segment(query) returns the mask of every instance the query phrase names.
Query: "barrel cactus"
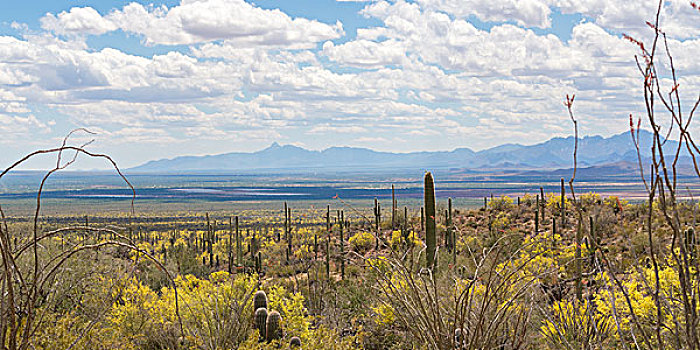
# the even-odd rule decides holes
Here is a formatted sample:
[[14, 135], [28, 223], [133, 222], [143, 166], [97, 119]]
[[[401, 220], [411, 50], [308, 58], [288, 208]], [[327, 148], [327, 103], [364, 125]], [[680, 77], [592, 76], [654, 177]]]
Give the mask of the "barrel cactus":
[[290, 348], [301, 347], [301, 340], [299, 337], [295, 336], [291, 338], [290, 341], [289, 346], [290, 344]]
[[260, 308], [267, 308], [267, 306], [268, 300], [265, 292], [261, 290], [257, 291], [254, 295], [254, 309], [257, 310]]
[[266, 326], [266, 338], [268, 342], [274, 340], [281, 339], [282, 333], [280, 326], [281, 316], [278, 311], [272, 311], [267, 315]]
[[255, 322], [255, 327], [259, 332], [260, 339], [264, 339], [266, 334], [266, 324], [268, 317], [268, 312], [266, 308], [262, 307], [256, 309], [255, 313], [254, 324]]

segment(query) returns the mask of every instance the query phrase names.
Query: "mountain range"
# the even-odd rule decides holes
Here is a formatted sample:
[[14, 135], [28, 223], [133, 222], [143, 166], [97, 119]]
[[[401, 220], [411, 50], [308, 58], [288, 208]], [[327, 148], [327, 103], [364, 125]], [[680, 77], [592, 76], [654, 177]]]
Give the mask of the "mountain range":
[[[550, 169], [571, 168], [573, 161], [574, 137], [565, 138], [556, 137], [544, 142], [532, 145], [506, 144], [479, 151], [474, 151], [468, 148], [459, 148], [449, 151], [397, 153], [375, 151], [367, 148], [347, 147], [332, 147], [320, 151], [308, 150], [300, 147], [275, 143], [260, 151], [249, 153], [238, 152], [203, 156], [184, 156], [152, 161], [128, 170], [132, 172], [192, 172], [211, 171], [218, 172], [268, 170], [277, 169], [324, 169], [347, 170], [385, 169], [398, 168], [405, 169], [416, 168], [423, 169], [452, 168], [470, 170], [493, 169]], [[590, 136], [578, 138], [578, 166], [583, 167], [593, 167], [618, 163], [638, 163], [637, 153], [629, 132], [606, 137]], [[640, 150], [648, 152], [653, 135], [646, 131], [640, 131]], [[675, 141], [669, 140], [664, 147], [672, 148], [678, 146]]]

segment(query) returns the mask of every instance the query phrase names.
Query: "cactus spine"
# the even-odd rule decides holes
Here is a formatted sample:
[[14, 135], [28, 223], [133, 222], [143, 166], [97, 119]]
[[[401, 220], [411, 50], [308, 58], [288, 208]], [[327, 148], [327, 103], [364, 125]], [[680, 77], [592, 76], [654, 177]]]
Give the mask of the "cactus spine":
[[424, 178], [424, 199], [426, 227], [426, 244], [427, 250], [426, 254], [427, 262], [427, 268], [433, 269], [435, 265], [436, 241], [436, 229], [435, 218], [436, 214], [435, 207], [435, 195], [433, 175], [428, 171]]
[[266, 338], [268, 342], [274, 340], [280, 339], [282, 335], [280, 324], [281, 317], [278, 311], [272, 311], [267, 315], [266, 326]]

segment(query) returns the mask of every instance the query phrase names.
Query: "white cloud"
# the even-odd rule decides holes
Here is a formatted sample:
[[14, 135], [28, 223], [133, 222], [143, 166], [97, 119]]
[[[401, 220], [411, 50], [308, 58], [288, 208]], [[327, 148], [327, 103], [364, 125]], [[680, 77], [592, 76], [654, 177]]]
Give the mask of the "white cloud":
[[483, 21], [498, 22], [512, 21], [522, 26], [533, 27], [547, 28], [551, 26], [551, 21], [550, 16], [551, 12], [550, 8], [544, 1], [536, 0], [513, 0], [491, 1], [469, 0], [417, 0], [426, 9], [445, 12], [461, 18], [466, 18], [472, 15]]
[[395, 65], [402, 64], [405, 58], [405, 48], [398, 42], [394, 40], [390, 40], [382, 42], [377, 42], [366, 40], [351, 41], [337, 46], [328, 40], [323, 46], [323, 54], [335, 61], [346, 65], [367, 68], [376, 68], [388, 65]]
[[40, 20], [42, 28], [62, 35], [83, 35], [88, 34], [97, 35], [116, 30], [117, 26], [111, 21], [102, 17], [96, 10], [90, 7], [72, 7], [68, 13], [64, 11], [56, 15], [48, 13]]
[[147, 44], [163, 44], [168, 45], [191, 44], [221, 40], [226, 40], [240, 47], [273, 47], [304, 48], [313, 47], [316, 43], [340, 37], [344, 33], [341, 22], [331, 25], [303, 18], [292, 18], [280, 10], [267, 10], [256, 7], [242, 0], [183, 0], [180, 4], [171, 8], [164, 7], [147, 8], [137, 3], [132, 3], [119, 10], [112, 12], [105, 17], [126, 32], [143, 35]]
[[339, 125], [321, 124], [313, 127], [309, 132], [311, 134], [317, 134], [340, 133], [344, 133], [353, 134], [364, 133], [368, 131], [366, 128], [360, 126], [352, 125]]
[[142, 35], [146, 44], [183, 45], [225, 40], [239, 47], [278, 47], [299, 49], [314, 47], [317, 43], [338, 38], [344, 34], [342, 23], [338, 22], [332, 25], [304, 18], [293, 18], [279, 10], [270, 10], [262, 9], [242, 0], [182, 0], [180, 4], [171, 8], [165, 6], [149, 7], [133, 2], [104, 16], [91, 7], [75, 7], [55, 15], [48, 12], [41, 20], [41, 28], [63, 35], [97, 35], [120, 29], [126, 32]]
[[[579, 13], [592, 19], [600, 26], [618, 33], [626, 33], [640, 37], [647, 38], [654, 32], [646, 25], [646, 21], [654, 22], [658, 1], [643, 1], [639, 2], [620, 0], [609, 1], [595, 0], [547, 0], [548, 5], [559, 7], [563, 13]], [[682, 39], [697, 37], [699, 17], [690, 5], [690, 1], [684, 0], [669, 0], [664, 2], [660, 18], [661, 22], [661, 27], [670, 37]]]
[[0, 143], [4, 144], [20, 142], [30, 142], [40, 135], [45, 135], [51, 132], [51, 126], [39, 120], [33, 115], [24, 116], [7, 114], [0, 112], [0, 134], [4, 135], [0, 139]]
[[[625, 33], [641, 36], [650, 34], [650, 30], [644, 22], [653, 20], [657, 11], [658, 1], [645, 1], [639, 2], [623, 0], [512, 0], [497, 1], [458, 0], [418, 0], [417, 2], [425, 9], [449, 14], [458, 18], [466, 19], [470, 16], [474, 16], [482, 21], [495, 22], [513, 22], [520, 26], [529, 27], [549, 28], [551, 24], [551, 17], [552, 9], [556, 9], [566, 14], [581, 14], [591, 19], [600, 26], [618, 33]], [[684, 39], [693, 37], [697, 31], [698, 16], [691, 8], [689, 0], [665, 0], [661, 15], [662, 29], [672, 37]]]

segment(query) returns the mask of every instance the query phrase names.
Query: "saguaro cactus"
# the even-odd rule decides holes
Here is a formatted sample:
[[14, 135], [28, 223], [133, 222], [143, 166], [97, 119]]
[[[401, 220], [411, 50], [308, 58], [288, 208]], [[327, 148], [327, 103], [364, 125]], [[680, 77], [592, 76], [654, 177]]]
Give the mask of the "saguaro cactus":
[[436, 242], [436, 226], [435, 219], [436, 215], [434, 181], [431, 172], [426, 172], [424, 179], [424, 200], [426, 228], [426, 244], [427, 250], [426, 255], [427, 261], [427, 267], [430, 269], [434, 268], [435, 264]]
[[286, 261], [289, 262], [289, 258], [291, 251], [291, 244], [289, 228], [290, 224], [289, 223], [289, 212], [288, 207], [286, 202], [284, 202], [284, 211], [285, 219], [284, 223], [285, 239], [287, 242], [288, 246], [286, 250]]
[[541, 220], [544, 225], [545, 221], [545, 214], [546, 198], [544, 194], [544, 192], [543, 187], [540, 187], [540, 195], [541, 201], [540, 205], [541, 205], [540, 209], [541, 215]]
[[261, 275], [262, 271], [262, 252], [258, 251], [256, 255], [254, 260], [255, 264], [256, 273], [259, 275]]
[[540, 203], [540, 199], [539, 194], [537, 194], [536, 199], [536, 204], [534, 220], [535, 229], [535, 233], [536, 235], [539, 231], [539, 217]]
[[232, 246], [233, 244], [233, 220], [230, 216], [229, 219], [229, 230], [227, 248], [228, 273], [230, 274], [232, 272], [233, 258]]
[[288, 226], [289, 224], [288, 233], [289, 236], [288, 241], [288, 251], [290, 255], [293, 253], [292, 242], [293, 238], [292, 229], [292, 210], [290, 206], [287, 210], [288, 210]]
[[381, 217], [381, 212], [379, 203], [376, 197], [374, 199], [374, 208], [375, 224], [376, 236], [375, 249], [378, 250], [379, 248], [380, 223]]
[[697, 259], [697, 249], [696, 245], [697, 245], [694, 229], [692, 227], [687, 229], [684, 233], [684, 239], [685, 249], [690, 258], [689, 259], [692, 265]]
[[344, 236], [343, 232], [344, 212], [339, 210], [338, 215], [338, 219], [340, 246], [340, 253], [341, 275], [341, 279], [344, 279], [345, 275], [345, 266], [344, 243]]
[[326, 255], [326, 274], [329, 279], [330, 279], [330, 260], [331, 238], [332, 232], [331, 227], [332, 229], [330, 218], [330, 206], [327, 206], [326, 220], [327, 232]]
[[456, 230], [454, 230], [452, 203], [452, 198], [448, 198], [448, 211], [447, 224], [447, 228], [451, 243], [452, 255], [453, 265], [456, 265], [457, 241], [456, 238]]
[[408, 246], [409, 232], [407, 220], [408, 214], [407, 207], [404, 207], [404, 213], [403, 222], [401, 226], [401, 231], [404, 244]]
[[446, 211], [446, 218], [445, 216], [446, 222], [446, 232], [448, 240], [448, 245], [450, 249], [453, 249], [455, 244], [452, 234], [453, 233], [452, 226], [452, 199], [448, 197], [448, 208]]
[[235, 230], [236, 238], [237, 262], [238, 266], [242, 266], [242, 262], [243, 252], [241, 243], [242, 243], [239, 227], [239, 218], [237, 215], [235, 218]]
[[595, 252], [599, 244], [599, 242], [598, 238], [596, 234], [594, 219], [592, 216], [589, 216], [590, 234], [589, 255], [591, 266], [594, 266], [595, 260]]
[[395, 191], [395, 187], [392, 183], [392, 190], [391, 188], [392, 196], [392, 209], [391, 216], [392, 230], [395, 230], [396, 222], [396, 212], [397, 208], [396, 207]]

